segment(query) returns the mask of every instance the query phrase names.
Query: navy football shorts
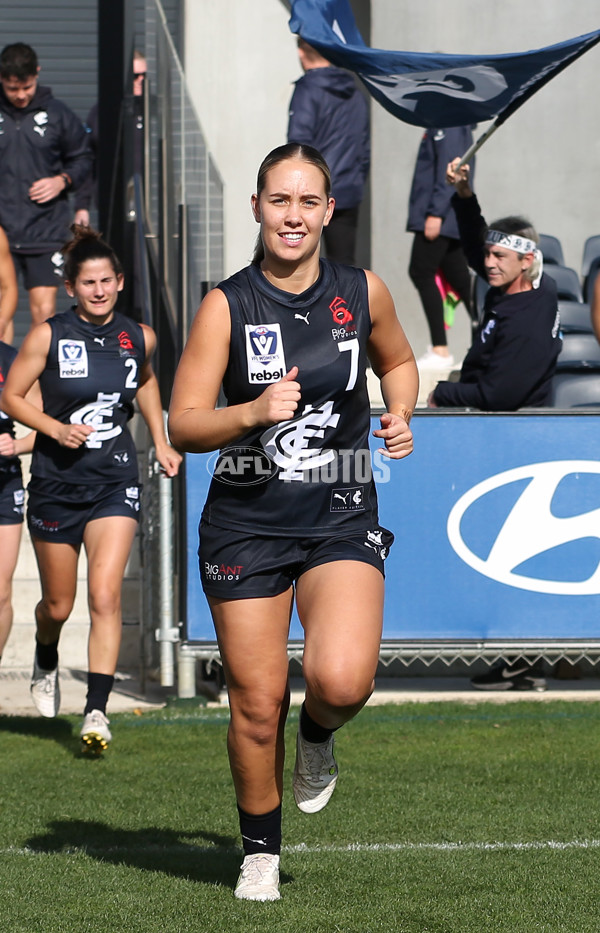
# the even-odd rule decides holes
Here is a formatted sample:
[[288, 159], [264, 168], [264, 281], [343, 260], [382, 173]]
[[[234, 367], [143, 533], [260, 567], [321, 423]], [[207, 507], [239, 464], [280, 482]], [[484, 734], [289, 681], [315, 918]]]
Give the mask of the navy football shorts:
[[10, 525], [23, 523], [24, 509], [24, 500], [25, 496], [22, 479], [20, 473], [0, 473], [0, 525]]
[[19, 251], [13, 251], [12, 255], [17, 275], [21, 272], [25, 289], [27, 290], [37, 287], [57, 287], [62, 285], [63, 278], [64, 257], [59, 249], [37, 254], [24, 254]]
[[141, 485], [108, 484], [100, 486], [66, 484], [33, 478], [28, 487], [27, 523], [31, 536], [42, 540], [79, 545], [82, 541], [86, 524], [96, 519], [115, 516], [127, 516], [139, 521], [141, 494]]
[[370, 530], [328, 537], [292, 538], [259, 535], [248, 532], [223, 529], [201, 520], [199, 530], [200, 542], [198, 554], [201, 583], [206, 596], [229, 599], [269, 597], [284, 593], [305, 571], [322, 564], [340, 560], [351, 560], [369, 564], [375, 567], [384, 575], [384, 561], [394, 540], [393, 534], [379, 525]]

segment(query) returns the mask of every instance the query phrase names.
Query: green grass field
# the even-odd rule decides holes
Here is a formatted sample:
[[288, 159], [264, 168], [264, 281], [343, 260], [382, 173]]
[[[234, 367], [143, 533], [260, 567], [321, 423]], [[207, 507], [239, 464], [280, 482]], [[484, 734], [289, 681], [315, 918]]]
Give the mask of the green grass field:
[[[225, 750], [227, 711], [180, 704], [140, 716], [125, 714], [112, 716], [113, 744], [104, 757], [90, 760], [79, 755], [78, 717], [61, 717], [56, 721], [0, 716], [0, 930], [4, 933], [277, 933], [483, 933], [596, 932], [600, 931], [600, 708], [597, 703], [521, 702], [504, 705], [436, 703], [367, 708], [338, 734], [339, 783], [330, 805], [310, 817], [296, 810], [290, 790], [285, 794], [281, 901], [267, 904], [235, 901], [232, 892], [241, 859], [235, 806]], [[287, 784], [291, 780], [297, 711], [291, 711], [288, 729]]]

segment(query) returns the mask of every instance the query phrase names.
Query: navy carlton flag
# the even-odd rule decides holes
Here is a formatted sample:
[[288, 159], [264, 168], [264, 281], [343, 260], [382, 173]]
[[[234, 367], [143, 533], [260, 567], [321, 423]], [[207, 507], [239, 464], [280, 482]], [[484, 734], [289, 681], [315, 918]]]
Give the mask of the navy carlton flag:
[[357, 28], [348, 0], [292, 0], [291, 31], [299, 35], [335, 65], [355, 72], [375, 99], [392, 114], [405, 122], [419, 126], [440, 128], [474, 124], [493, 119], [497, 127], [541, 87], [600, 40], [600, 30], [547, 47], [526, 52], [496, 55], [461, 55], [418, 53], [372, 49], [365, 44]]

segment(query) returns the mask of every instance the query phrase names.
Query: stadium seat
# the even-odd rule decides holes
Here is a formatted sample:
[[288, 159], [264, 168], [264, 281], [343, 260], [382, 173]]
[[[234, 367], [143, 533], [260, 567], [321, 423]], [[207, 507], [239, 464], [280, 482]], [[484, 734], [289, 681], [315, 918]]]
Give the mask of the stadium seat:
[[584, 300], [591, 304], [594, 288], [596, 278], [600, 269], [600, 257], [596, 257], [591, 263], [586, 277], [584, 283]]
[[565, 266], [562, 246], [560, 240], [555, 236], [539, 234], [539, 246], [543, 255], [544, 263]]
[[600, 373], [589, 372], [585, 373], [575, 373], [565, 372], [555, 374], [552, 385], [551, 407], [563, 409], [586, 407], [600, 407]]
[[600, 345], [593, 333], [563, 333], [562, 348], [557, 361], [557, 371], [568, 371], [572, 372], [593, 371], [600, 373]]
[[583, 301], [583, 294], [578, 274], [573, 268], [569, 267], [552, 264], [544, 265], [544, 272], [553, 277], [557, 286], [559, 300], [564, 300]]
[[575, 301], [559, 301], [558, 305], [560, 316], [560, 324], [563, 334], [572, 333], [593, 333], [591, 318], [590, 305], [586, 303]]
[[584, 282], [589, 273], [592, 262], [596, 259], [600, 257], [600, 235], [595, 235], [587, 238], [584, 244], [582, 261], [581, 274], [582, 279]]

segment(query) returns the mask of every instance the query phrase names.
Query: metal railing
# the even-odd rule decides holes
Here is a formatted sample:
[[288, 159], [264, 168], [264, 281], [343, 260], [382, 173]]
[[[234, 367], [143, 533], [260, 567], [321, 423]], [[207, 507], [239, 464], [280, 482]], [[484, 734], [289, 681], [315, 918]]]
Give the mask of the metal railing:
[[[183, 71], [159, 0], [145, 0], [145, 54], [148, 67], [144, 95], [144, 142], [143, 173], [134, 175], [130, 183], [126, 216], [131, 225], [127, 241], [136, 257], [133, 273], [136, 305], [142, 308], [142, 319], [157, 331], [157, 349], [154, 362], [164, 410], [168, 406], [175, 370], [192, 319], [209, 282], [223, 278], [223, 183], [208, 148], [196, 113], [187, 91]], [[184, 510], [179, 507], [185, 490], [185, 474], [172, 483], [162, 478], [152, 449], [148, 448], [143, 479], [145, 504], [140, 532], [141, 569], [140, 618], [142, 681], [156, 661], [156, 641], [159, 645], [158, 662], [162, 686], [172, 686], [175, 681], [175, 646], [179, 638], [181, 587], [185, 585], [183, 568], [186, 532]]]

